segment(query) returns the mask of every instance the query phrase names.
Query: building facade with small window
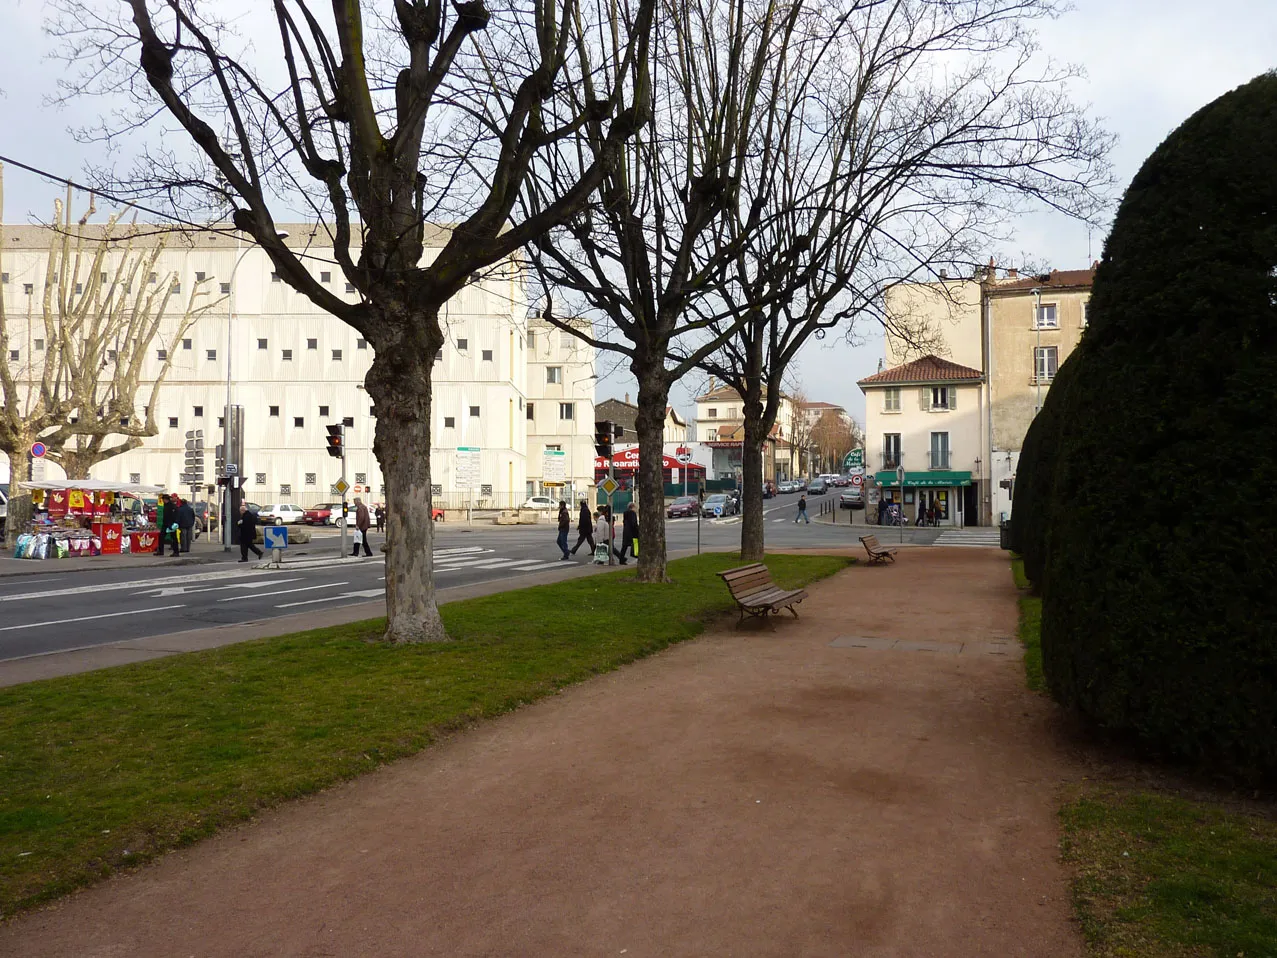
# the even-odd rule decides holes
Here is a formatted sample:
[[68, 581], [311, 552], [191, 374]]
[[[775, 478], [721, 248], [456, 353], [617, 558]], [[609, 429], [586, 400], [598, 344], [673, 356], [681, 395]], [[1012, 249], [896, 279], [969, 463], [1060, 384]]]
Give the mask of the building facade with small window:
[[[592, 347], [571, 332], [556, 327], [541, 319], [528, 319], [526, 334], [527, 364], [527, 394], [524, 412], [527, 432], [527, 465], [524, 497], [543, 496], [570, 501], [589, 496], [588, 490], [594, 483], [594, 399], [596, 380]], [[571, 325], [587, 335], [591, 332], [589, 321], [575, 319]]]
[[[284, 283], [261, 250], [229, 226], [219, 232], [138, 235], [135, 247], [167, 239], [153, 272], [137, 277], [143, 283], [171, 282], [186, 299], [197, 287], [215, 304], [179, 339], [167, 318], [149, 350], [138, 395], [139, 415], [167, 353], [173, 361], [155, 408], [159, 434], [145, 440], [142, 447], [93, 467], [93, 478], [123, 481], [140, 474], [142, 481], [181, 489], [186, 431], [202, 430], [206, 446], [205, 485], [214, 484], [214, 449], [221, 441], [229, 369], [233, 404], [244, 406], [244, 497], [258, 503], [291, 502], [306, 505], [333, 500], [341, 463], [326, 454], [326, 424], [347, 423], [347, 480], [366, 500], [383, 501], [385, 487], [372, 449], [377, 416], [363, 383], [373, 361], [373, 347], [357, 332]], [[431, 474], [435, 502], [453, 508], [472, 502], [500, 509], [526, 499], [530, 457], [536, 457], [538, 477], [545, 430], [554, 436], [585, 435], [573, 473], [592, 477], [594, 350], [585, 344], [565, 349], [555, 363], [562, 385], [548, 383], [547, 363], [530, 357], [524, 277], [514, 259], [491, 266], [451, 299], [440, 314], [446, 341], [436, 360], [433, 380]], [[6, 226], [3, 269], [10, 281], [0, 284], [13, 348], [21, 351], [9, 367], [18, 380], [37, 378], [44, 326], [41, 305], [50, 237], [42, 227]], [[324, 228], [313, 224], [279, 224], [312, 273], [333, 295], [353, 302], [358, 295], [334, 260], [331, 242]], [[480, 449], [480, 480], [474, 489], [462, 488], [458, 481], [459, 449]], [[427, 227], [424, 260], [429, 263], [450, 236], [446, 228]]]
[[884, 500], [901, 504], [911, 523], [922, 511], [930, 508], [941, 526], [977, 525], [981, 495], [978, 464], [982, 440], [981, 419], [984, 379], [981, 371], [930, 354], [914, 361], [881, 371], [858, 382], [866, 397], [866, 470], [874, 474]]

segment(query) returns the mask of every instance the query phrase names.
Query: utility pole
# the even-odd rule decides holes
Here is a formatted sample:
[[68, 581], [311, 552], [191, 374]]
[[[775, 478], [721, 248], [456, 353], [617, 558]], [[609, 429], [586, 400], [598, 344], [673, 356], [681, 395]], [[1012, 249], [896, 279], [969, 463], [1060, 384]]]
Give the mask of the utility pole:
[[344, 422], [326, 425], [326, 433], [327, 451], [330, 457], [339, 458], [341, 462], [341, 475], [336, 487], [341, 499], [340, 547], [342, 556], [346, 556], [347, 544], [347, 511], [346, 494], [349, 487], [346, 480], [346, 426]]

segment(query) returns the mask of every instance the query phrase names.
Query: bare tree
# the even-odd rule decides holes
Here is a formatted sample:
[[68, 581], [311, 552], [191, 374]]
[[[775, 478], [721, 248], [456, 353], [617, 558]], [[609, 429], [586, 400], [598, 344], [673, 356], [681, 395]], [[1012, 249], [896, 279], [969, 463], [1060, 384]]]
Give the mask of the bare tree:
[[[26, 312], [12, 316], [0, 300], [0, 354], [9, 357], [12, 343], [26, 342], [16, 350], [20, 360], [0, 365], [0, 389], [5, 403], [0, 415], [0, 448], [9, 456], [11, 477], [24, 476], [28, 449], [37, 438], [47, 447], [47, 458], [61, 466], [69, 478], [87, 478], [91, 466], [140, 446], [144, 438], [159, 434], [154, 410], [178, 344], [204, 312], [222, 301], [211, 299], [198, 281], [181, 302], [173, 272], [148, 282], [165, 247], [163, 238], [139, 248], [137, 225], [120, 229], [118, 213], [102, 225], [88, 222], [96, 210], [92, 198], [76, 224], [71, 222], [72, 192], [68, 189], [66, 201], [56, 201], [42, 269], [38, 313], [31, 297]], [[165, 355], [153, 377], [143, 378], [144, 368], [163, 326], [167, 328]], [[0, 244], [0, 263], [9, 252]]]
[[[376, 353], [365, 383], [377, 416], [374, 449], [385, 476], [389, 513], [386, 577], [388, 640], [403, 642], [446, 639], [433, 594], [430, 451], [432, 361], [444, 342], [439, 310], [479, 271], [506, 260], [548, 229], [571, 219], [619, 162], [623, 145], [649, 118], [648, 43], [656, 0], [619, 4], [593, 0], [541, 0], [490, 7], [485, 1], [399, 0], [384, 5], [272, 0], [270, 34], [239, 38], [211, 0], [130, 0], [124, 5], [106, 0], [60, 0], [62, 14], [53, 28], [66, 42], [66, 55], [86, 68], [76, 93], [109, 88], [133, 91], [137, 127], [160, 110], [179, 125], [197, 153], [150, 148], [133, 179], [113, 186], [219, 213], [232, 207], [233, 223], [260, 243], [282, 280], [361, 333]], [[355, 303], [335, 295], [278, 236], [275, 219], [292, 204], [328, 223], [334, 259], [359, 295]], [[514, 201], [536, 156], [567, 137], [587, 136], [592, 156], [534, 215], [512, 221]], [[454, 223], [443, 247], [430, 263], [423, 263], [425, 229], [431, 217]], [[273, 42], [273, 57], [254, 58]]]
[[745, 425], [742, 556], [755, 561], [764, 555], [760, 449], [777, 416], [781, 384], [803, 345], [840, 325], [851, 339], [866, 320], [883, 326], [900, 341], [919, 342], [928, 334], [924, 324], [884, 310], [885, 291], [907, 281], [937, 278], [941, 267], [970, 269], [1025, 205], [1034, 201], [1083, 218], [1099, 210], [1112, 179], [1106, 159], [1112, 140], [1066, 97], [1069, 70], [1037, 65], [1031, 21], [1057, 13], [1053, 0], [903, 0], [893, 4], [861, 3], [845, 14], [845, 43], [837, 53], [792, 74], [775, 92], [785, 106], [746, 170], [757, 206], [720, 218], [712, 244], [732, 251], [732, 264], [716, 297], [698, 302], [707, 330], [723, 344], [698, 364], [741, 391]]
[[[638, 383], [636, 428], [640, 450], [637, 486], [643, 520], [637, 577], [644, 582], [664, 581], [666, 557], [662, 475], [662, 426], [670, 388], [731, 335], [730, 323], [712, 330], [693, 305], [716, 291], [722, 272], [737, 253], [736, 244], [708, 242], [726, 215], [739, 225], [741, 241], [760, 225], [764, 208], [747, 171], [774, 156], [758, 158], [757, 147], [779, 123], [788, 104], [775, 96], [792, 64], [816, 59], [838, 39], [842, 22], [837, 12], [770, 0], [666, 0], [656, 31], [652, 62], [654, 122], [626, 146], [624, 160], [604, 177], [598, 204], [531, 243], [530, 256], [546, 291], [554, 291], [545, 315], [552, 323], [570, 331], [567, 316], [587, 314], [599, 319], [588, 343], [624, 357]], [[592, 137], [582, 135], [540, 163], [524, 194], [525, 206], [535, 214], [595, 156]], [[768, 178], [780, 171], [767, 167]]]
[[831, 409], [824, 412], [811, 428], [811, 445], [820, 455], [819, 468], [832, 472], [838, 470], [845, 455], [856, 446], [858, 439], [853, 421], [847, 419], [837, 411]]

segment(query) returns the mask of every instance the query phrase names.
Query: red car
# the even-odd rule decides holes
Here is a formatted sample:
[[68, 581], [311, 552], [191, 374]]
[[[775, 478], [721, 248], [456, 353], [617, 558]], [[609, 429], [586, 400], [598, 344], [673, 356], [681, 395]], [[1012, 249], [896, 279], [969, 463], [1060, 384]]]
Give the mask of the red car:
[[695, 517], [699, 511], [700, 507], [698, 498], [693, 496], [687, 496], [678, 498], [667, 507], [667, 517], [671, 518], [684, 517]]
[[335, 524], [335, 515], [340, 516], [340, 503], [326, 503], [317, 505], [305, 510], [302, 521], [308, 525], [322, 525]]

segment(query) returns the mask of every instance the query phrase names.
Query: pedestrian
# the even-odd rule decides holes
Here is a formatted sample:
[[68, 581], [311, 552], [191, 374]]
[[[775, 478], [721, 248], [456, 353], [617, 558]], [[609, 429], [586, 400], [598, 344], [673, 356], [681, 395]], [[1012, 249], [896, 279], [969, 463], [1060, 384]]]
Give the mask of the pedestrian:
[[179, 497], [171, 496], [165, 512], [164, 526], [162, 532], [162, 541], [172, 543], [172, 550], [171, 557], [180, 557], [180, 533], [179, 516], [181, 501]]
[[374, 515], [375, 517], [376, 529], [380, 534], [383, 530], [383, 526], [385, 518], [385, 510], [382, 505], [378, 504], [376, 507]]
[[361, 498], [355, 498], [354, 503], [356, 508], [355, 520], [356, 534], [351, 556], [358, 556], [360, 545], [362, 545], [366, 558], [373, 556], [367, 540], [371, 524], [371, 520], [368, 508], [363, 502]]
[[882, 525], [886, 524], [885, 519], [888, 506], [887, 500], [884, 498], [880, 498], [878, 502], [877, 513], [877, 524]]
[[156, 524], [158, 532], [157, 543], [154, 553], [157, 556], [163, 556], [165, 552], [165, 541], [167, 533], [167, 527], [165, 523], [168, 498], [166, 494], [160, 494], [157, 501], [156, 512]]
[[566, 501], [560, 501], [557, 518], [558, 530], [557, 543], [562, 553], [561, 561], [569, 561], [574, 553], [569, 551], [567, 543], [571, 527], [571, 518]]
[[586, 500], [582, 499], [580, 503], [578, 519], [578, 539], [575, 545], [571, 550], [571, 554], [575, 555], [581, 544], [588, 543], [591, 554], [595, 551], [595, 543], [591, 513]]
[[626, 551], [637, 558], [637, 541], [639, 534], [639, 525], [635, 503], [631, 501], [623, 514], [622, 542], [620, 548], [614, 551], [621, 565], [627, 564]]
[[801, 520], [810, 525], [810, 520], [807, 514], [807, 501], [804, 493], [798, 502], [797, 506], [798, 512], [794, 521], [796, 525]]
[[260, 560], [263, 556], [263, 552], [256, 546], [255, 541], [258, 519], [257, 514], [248, 508], [246, 503], [241, 502], [239, 509], [239, 518], [238, 522], [241, 557], [240, 562], [246, 562], [250, 548]]
[[193, 507], [189, 501], [179, 501], [176, 519], [179, 529], [180, 553], [189, 553], [191, 545], [196, 518]]
[[602, 507], [595, 515], [596, 521], [594, 535], [594, 540], [596, 544], [596, 555], [599, 548], [604, 553], [609, 553], [612, 547], [611, 542], [611, 526], [606, 511], [606, 507]]

